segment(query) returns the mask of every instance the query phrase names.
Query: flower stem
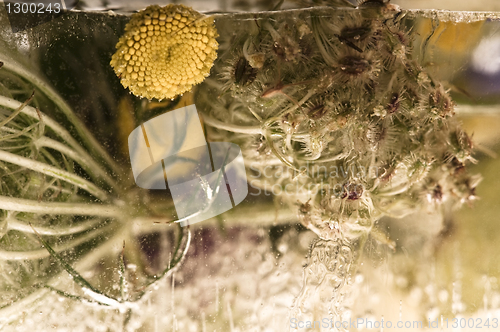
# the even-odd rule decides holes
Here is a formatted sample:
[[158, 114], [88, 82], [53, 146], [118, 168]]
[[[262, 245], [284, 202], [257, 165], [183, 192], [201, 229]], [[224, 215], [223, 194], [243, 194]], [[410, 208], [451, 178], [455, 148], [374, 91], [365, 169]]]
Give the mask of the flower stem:
[[35, 145], [40, 148], [40, 147], [44, 147], [53, 149], [61, 153], [66, 155], [77, 162], [90, 175], [104, 180], [113, 190], [119, 190], [120, 187], [113, 178], [108, 175], [92, 158], [86, 158], [64, 144], [60, 142], [44, 136], [35, 141]]
[[123, 208], [114, 205], [79, 203], [42, 202], [44, 203], [33, 200], [9, 197], [4, 196], [0, 196], [0, 209], [4, 210], [24, 212], [37, 213], [41, 214], [72, 215], [112, 217], [116, 218], [123, 217]]
[[225, 123], [221, 121], [215, 119], [205, 114], [201, 114], [205, 123], [213, 127], [224, 130], [237, 133], [248, 134], [253, 134], [257, 135], [258, 134], [262, 135], [264, 130], [259, 126], [241, 126]]
[[52, 177], [65, 181], [85, 190], [102, 201], [109, 201], [108, 194], [90, 182], [73, 173], [65, 171], [53, 166], [27, 158], [8, 152], [0, 150], [0, 160], [21, 166]]
[[[56, 227], [50, 226], [46, 227], [42, 226], [36, 226], [36, 230], [39, 234], [43, 235], [52, 236], [62, 236], [74, 234], [89, 230], [90, 229], [95, 227], [102, 222], [102, 218], [92, 218], [79, 223], [74, 226]], [[27, 220], [26, 222], [18, 219], [10, 218], [12, 219], [8, 219], [8, 226], [9, 230], [15, 230], [20, 231], [26, 233], [34, 233], [33, 228], [29, 226]]]
[[[70, 153], [70, 149], [59, 144], [55, 144], [53, 140], [43, 138], [39, 138], [35, 143], [47, 146], [66, 154], [75, 160], [82, 163], [83, 167], [87, 166], [86, 171], [90, 171], [90, 174], [94, 173], [105, 180], [115, 190], [119, 190], [120, 186], [111, 178], [103, 168], [99, 166], [84, 148], [73, 138], [69, 132], [55, 121], [50, 118], [39, 111], [30, 106], [25, 106], [20, 112], [38, 120], [39, 118], [39, 113], [42, 114], [42, 120], [46, 126], [47, 126], [70, 146], [75, 151]], [[17, 109], [22, 106], [22, 103], [13, 99], [0, 95], [0, 105], [10, 109]]]
[[27, 80], [33, 84], [41, 91], [63, 112], [75, 128], [84, 144], [90, 151], [95, 158], [106, 163], [103, 164], [111, 168], [116, 174], [120, 174], [122, 170], [108, 154], [81, 121], [74, 113], [70, 107], [54, 89], [46, 82], [28, 70], [11, 58], [6, 58], [3, 68], [16, 74]]
[[[44, 248], [40, 249], [28, 251], [12, 251], [0, 250], [0, 260], [8, 261], [17, 260], [29, 260], [42, 259], [47, 257], [51, 254]], [[76, 247], [81, 244], [86, 242], [102, 234], [110, 229], [112, 225], [110, 225], [100, 228], [94, 231], [84, 235], [64, 244], [64, 245], [57, 247], [54, 251], [60, 252]]]

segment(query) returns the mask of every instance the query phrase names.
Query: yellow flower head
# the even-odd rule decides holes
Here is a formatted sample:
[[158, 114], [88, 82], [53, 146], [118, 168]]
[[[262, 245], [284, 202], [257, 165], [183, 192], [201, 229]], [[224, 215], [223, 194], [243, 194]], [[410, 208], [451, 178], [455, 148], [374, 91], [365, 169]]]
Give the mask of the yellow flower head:
[[212, 20], [186, 6], [170, 4], [164, 7], [153, 5], [133, 15], [125, 28], [125, 32], [116, 45], [117, 51], [112, 57], [110, 64], [121, 79], [121, 83], [135, 95], [140, 97], [161, 99], [172, 98], [187, 91], [191, 90], [192, 86], [201, 82], [208, 76], [213, 63], [217, 56], [216, 52], [218, 44], [215, 38], [218, 36]]

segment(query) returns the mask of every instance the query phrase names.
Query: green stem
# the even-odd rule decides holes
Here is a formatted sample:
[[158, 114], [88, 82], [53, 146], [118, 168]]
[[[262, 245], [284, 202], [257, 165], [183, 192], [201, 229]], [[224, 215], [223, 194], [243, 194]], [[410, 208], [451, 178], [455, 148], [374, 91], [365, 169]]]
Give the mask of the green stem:
[[74, 282], [81, 286], [83, 293], [91, 298], [95, 301], [102, 305], [107, 305], [112, 306], [116, 308], [125, 307], [126, 303], [122, 304], [114, 298], [107, 295], [101, 292], [96, 288], [94, 287], [73, 268], [65, 259], [58, 255], [58, 253], [38, 234], [36, 230], [34, 231], [39, 240], [48, 252], [52, 258], [58, 261], [61, 266], [70, 274]]
[[104, 161], [104, 165], [108, 166], [117, 174], [121, 174], [122, 170], [121, 169], [108, 154], [107, 152], [99, 143], [81, 121], [74, 113], [70, 107], [54, 89], [46, 82], [41, 79], [30, 71], [26, 69], [14, 60], [4, 55], [3, 56], [5, 59], [3, 68], [12, 72], [20, 76], [33, 84], [49, 98], [66, 116], [75, 128], [84, 144], [91, 152], [94, 157], [100, 161]]
[[0, 127], [2, 127], [4, 126], [16, 117], [29, 102], [33, 99], [34, 93], [34, 91], [31, 96], [23, 103], [12, 113], [5, 119], [4, 120], [0, 122]]
[[[47, 116], [41, 112], [30, 106], [26, 106], [22, 109], [21, 113], [25, 114], [35, 119], [40, 120], [39, 113], [43, 116], [41, 120], [47, 126], [77, 152], [83, 159], [87, 160], [91, 160], [92, 158], [89, 154], [73, 137], [69, 132], [55, 121]], [[15, 110], [23, 104], [16, 100], [0, 95], [0, 106]]]
[[64, 144], [60, 142], [44, 136], [34, 141], [34, 143], [38, 148], [43, 147], [49, 148], [57, 151], [61, 153], [66, 155], [80, 164], [88, 174], [94, 177], [102, 179], [114, 190], [119, 190], [120, 187], [113, 178], [108, 175], [94, 160], [90, 158], [86, 158]]
[[[0, 250], [0, 260], [8, 261], [17, 260], [33, 260], [42, 259], [51, 255], [48, 250], [44, 248], [44, 249], [33, 250], [29, 251], [12, 251]], [[94, 231], [77, 238], [63, 245], [56, 248], [55, 251], [60, 252], [73, 248], [94, 238], [102, 234], [110, 229], [112, 225], [111, 224], [104, 227], [102, 227]]]
[[293, 104], [293, 106], [288, 109], [286, 109], [281, 112], [277, 115], [274, 117], [280, 118], [286, 115], [291, 113], [296, 110], [314, 95], [316, 91], [314, 90], [309, 90], [307, 94], [299, 101], [298, 102]]
[[109, 201], [108, 194], [90, 182], [73, 173], [65, 171], [53, 166], [27, 158], [8, 152], [0, 150], [0, 160], [21, 166], [52, 177], [65, 181], [78, 187], [88, 192], [102, 201]]
[[[96, 227], [103, 221], [99, 218], [93, 218], [88, 220], [81, 222], [74, 226], [58, 227], [50, 226], [46, 227], [42, 226], [36, 226], [36, 230], [39, 234], [49, 236], [62, 236], [74, 234], [86, 231]], [[29, 226], [28, 222], [25, 222], [21, 220], [12, 218], [13, 219], [8, 219], [8, 229], [20, 231], [26, 233], [34, 233], [33, 228]]]
[[257, 135], [258, 134], [262, 135], [264, 130], [259, 126], [241, 126], [225, 123], [221, 121], [215, 119], [206, 114], [202, 114], [203, 120], [207, 125], [220, 129], [232, 132], [246, 134], [253, 134]]
[[336, 63], [324, 46], [324, 43], [327, 43], [329, 47], [330, 46], [331, 46], [326, 37], [319, 26], [321, 23], [319, 22], [319, 18], [315, 16], [314, 15], [311, 19], [312, 28], [314, 37], [319, 50], [323, 58], [328, 65], [334, 67], [336, 66]]
[[298, 172], [300, 172], [293, 164], [293, 162], [288, 161], [285, 156], [278, 151], [275, 146], [270, 133], [266, 133], [266, 140], [268, 144], [268, 145], [275, 156], [284, 164], [290, 168]]
[[[119, 244], [123, 242], [123, 237], [127, 238], [129, 231], [129, 227], [121, 227], [116, 232], [112, 232], [107, 240], [97, 245], [93, 250], [89, 252], [80, 260], [75, 263], [75, 269], [80, 270], [86, 270], [95, 265], [95, 262], [99, 260], [104, 255], [116, 252], [117, 248], [121, 248]], [[12, 303], [4, 307], [0, 308], [1, 317], [7, 317], [6, 322], [13, 322], [28, 308], [35, 306], [35, 303], [40, 303], [50, 291], [48, 288], [41, 288], [26, 297]], [[51, 286], [60, 286], [66, 281], [67, 273], [64, 271], [52, 278]]]
[[[104, 169], [98, 165], [85, 149], [72, 137], [70, 133], [56, 122], [41, 112], [30, 106], [25, 106], [21, 112], [35, 119], [39, 120], [39, 114], [41, 114], [43, 123], [47, 126], [57, 135], [63, 140], [74, 150], [73, 152], [67, 147], [48, 138], [41, 138], [35, 140], [35, 144], [45, 145], [66, 154], [78, 162], [82, 162], [82, 167], [87, 167], [90, 175], [95, 174], [103, 179], [117, 192], [122, 192], [122, 186], [118, 185], [114, 179], [108, 175]], [[22, 104], [16, 100], [0, 95], [0, 105], [12, 109], [18, 109]]]
[[3, 210], [25, 212], [32, 213], [45, 214], [68, 215], [96, 216], [116, 218], [123, 217], [124, 213], [123, 208], [113, 205], [81, 203], [71, 203], [49, 202], [40, 202], [33, 200], [9, 197], [4, 196], [0, 196], [0, 209]]
[[3, 135], [0, 137], [0, 141], [3, 141], [17, 138], [18, 137], [24, 135], [31, 137], [31, 136], [26, 134], [40, 124], [36, 123], [35, 123], [27, 127], [22, 130], [18, 130], [6, 127], [1, 127], [0, 130], [5, 132], [9, 132], [12, 134], [8, 135]]

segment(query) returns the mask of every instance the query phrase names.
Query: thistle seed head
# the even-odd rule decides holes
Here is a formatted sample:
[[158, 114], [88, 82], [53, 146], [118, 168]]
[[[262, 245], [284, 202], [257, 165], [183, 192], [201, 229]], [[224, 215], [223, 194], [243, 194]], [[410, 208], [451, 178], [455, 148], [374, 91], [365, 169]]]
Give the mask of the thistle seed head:
[[[445, 201], [470, 202], [475, 196], [475, 188], [479, 180], [467, 173], [467, 166], [472, 161], [472, 143], [453, 116], [453, 102], [447, 90], [428, 73], [410, 54], [413, 36], [402, 20], [396, 17], [397, 12], [384, 1], [364, 1], [357, 11], [338, 12], [338, 17], [331, 17], [311, 10], [293, 17], [273, 14], [272, 19], [262, 18], [257, 26], [254, 21], [235, 34], [243, 37], [221, 53], [233, 62], [218, 61], [214, 68], [214, 73], [229, 73], [238, 79], [229, 80], [229, 90], [238, 90], [237, 94], [221, 94], [220, 103], [212, 102], [213, 88], [202, 84], [197, 97], [203, 111], [223, 122], [231, 122], [235, 126], [260, 127], [265, 138], [259, 147], [242, 153], [262, 177], [258, 185], [265, 190], [278, 186], [283, 199], [296, 206], [297, 200], [308, 203], [308, 213], [301, 213], [302, 222], [322, 236], [355, 237], [371, 229], [376, 219], [386, 214], [405, 215], [420, 207], [436, 208]], [[266, 56], [255, 77], [245, 54], [264, 50]], [[219, 135], [243, 140], [244, 134], [233, 135], [220, 128], [213, 128]], [[303, 45], [307, 45], [312, 58], [303, 57]], [[255, 25], [259, 32], [247, 33]], [[297, 190], [281, 190], [291, 186]]]

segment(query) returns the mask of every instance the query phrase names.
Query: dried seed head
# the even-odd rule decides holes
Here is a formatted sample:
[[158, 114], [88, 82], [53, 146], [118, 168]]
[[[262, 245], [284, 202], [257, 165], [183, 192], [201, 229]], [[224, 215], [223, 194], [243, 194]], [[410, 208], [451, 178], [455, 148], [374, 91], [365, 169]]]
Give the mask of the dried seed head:
[[401, 102], [399, 93], [396, 92], [391, 95], [389, 104], [386, 106], [387, 112], [388, 114], [392, 114], [397, 112], [399, 110], [400, 104]]
[[[434, 208], [446, 200], [465, 201], [474, 196], [474, 185], [468, 185], [464, 179], [468, 177], [467, 164], [472, 160], [470, 139], [457, 130], [461, 125], [452, 118], [453, 104], [447, 91], [424, 70], [410, 55], [413, 36], [404, 23], [402, 15], [397, 15], [386, 1], [364, 1], [360, 10], [340, 11], [336, 19], [316, 15], [303, 19], [277, 16], [271, 20], [254, 21], [247, 27], [258, 29], [258, 33], [248, 33], [245, 28], [239, 32], [242, 38], [227, 44], [226, 54], [234, 58], [234, 50], [242, 49], [239, 55], [250, 62], [250, 55], [260, 51], [267, 55], [252, 84], [239, 88], [239, 94], [223, 94], [225, 105], [219, 108], [209, 100], [214, 87], [208, 84], [203, 86], [208, 112], [215, 116], [219, 114], [218, 120], [231, 122], [236, 127], [243, 126], [262, 127], [268, 139], [264, 144], [270, 147], [258, 155], [252, 155], [261, 169], [274, 158], [273, 165], [282, 163], [299, 172], [302, 167], [326, 170], [293, 177], [281, 176], [272, 181], [282, 187], [294, 180], [320, 189], [315, 195], [310, 188], [306, 193], [283, 193], [282, 197], [291, 202], [311, 200], [307, 207], [309, 213], [301, 221], [325, 236], [338, 236], [329, 232], [331, 225], [338, 225], [345, 236], [357, 236], [349, 231], [362, 224], [368, 229], [377, 218], [387, 213], [397, 216], [423, 206]], [[230, 73], [238, 78], [233, 82], [233, 87], [246, 83], [248, 65], [241, 59]], [[293, 27], [307, 24], [312, 33], [302, 33]], [[215, 70], [226, 73], [225, 64], [218, 62]]]
[[247, 61], [245, 57], [240, 57], [236, 63], [234, 67], [234, 84], [238, 86], [245, 86], [251, 83], [255, 80], [257, 74], [257, 70], [251, 66], [249, 62]]
[[362, 74], [370, 70], [371, 66], [370, 62], [361, 56], [349, 56], [349, 55], [339, 59], [339, 64], [340, 70], [348, 75], [357, 76]]
[[360, 184], [347, 182], [343, 184], [342, 191], [341, 199], [353, 200], [357, 200], [360, 199], [363, 193], [363, 186]]
[[310, 118], [315, 120], [320, 118], [324, 116], [327, 111], [327, 108], [326, 108], [324, 103], [318, 103], [320, 104], [310, 105], [312, 106], [308, 108], [307, 113]]
[[373, 29], [369, 20], [363, 20], [356, 26], [346, 26], [341, 30], [340, 35], [343, 39], [353, 41], [357, 41], [361, 42], [365, 40], [370, 37], [373, 32]]
[[250, 85], [255, 82], [259, 70], [251, 66], [251, 65], [247, 58], [241, 52], [237, 52], [231, 55], [228, 59], [223, 62], [223, 66], [218, 75], [218, 77], [223, 84], [222, 89], [224, 92], [229, 91], [234, 95], [248, 90]]
[[440, 203], [443, 201], [444, 197], [443, 189], [441, 185], [440, 184], [436, 184], [431, 190], [428, 194], [427, 197], [428, 201], [431, 203], [435, 202], [436, 203]]
[[350, 48], [347, 48], [342, 50], [337, 59], [336, 62], [334, 74], [334, 81], [343, 83], [347, 85], [351, 88], [366, 90], [371, 90], [370, 86], [376, 78], [381, 69], [380, 62], [379, 60], [375, 58], [372, 52], [366, 52], [360, 53]]
[[448, 117], [454, 115], [454, 105], [452, 100], [448, 93], [444, 89], [441, 84], [438, 87], [429, 93], [428, 102], [429, 107], [433, 113], [443, 118]]
[[449, 157], [447, 160], [457, 159], [457, 162], [464, 163], [468, 160], [474, 162], [476, 161], [471, 155], [473, 147], [473, 144], [471, 139], [466, 132], [458, 128], [451, 132], [449, 136], [449, 143], [450, 150], [446, 152]]
[[286, 62], [291, 62], [293, 63], [297, 61], [301, 51], [299, 44], [300, 40], [294, 37], [298, 37], [297, 27], [291, 25], [287, 23], [282, 24], [276, 31], [271, 25], [265, 25], [269, 30], [273, 40], [273, 42], [271, 50], [275, 55], [278, 60]]
[[312, 122], [317, 124], [322, 123], [322, 124], [326, 121], [330, 122], [331, 117], [326, 115], [331, 115], [333, 109], [332, 104], [328, 99], [329, 95], [330, 94], [326, 93], [323, 95], [321, 95], [306, 103], [304, 109], [307, 116]]

